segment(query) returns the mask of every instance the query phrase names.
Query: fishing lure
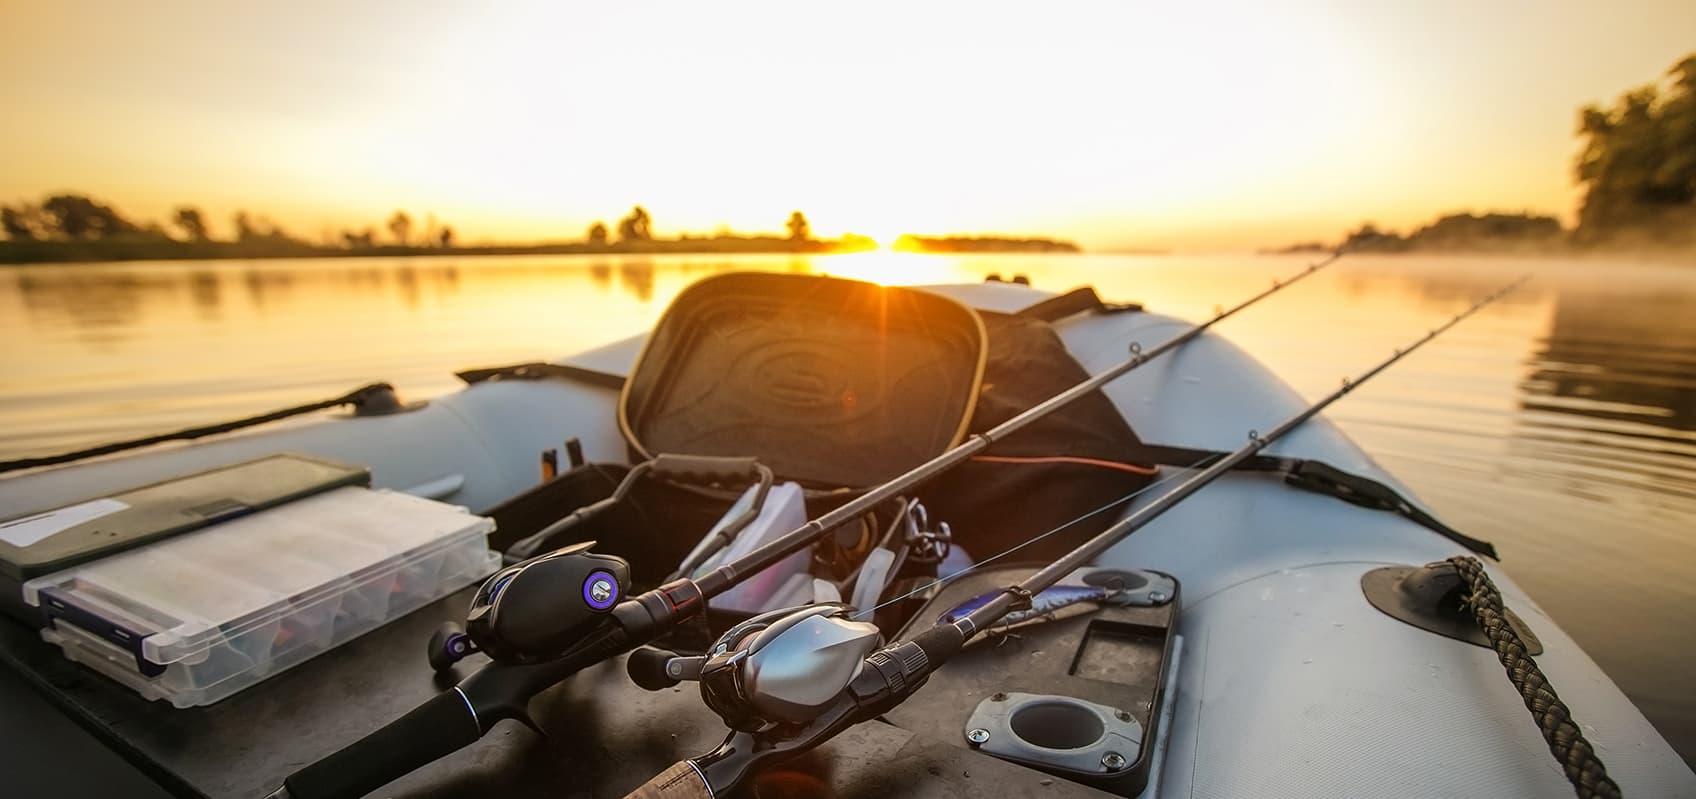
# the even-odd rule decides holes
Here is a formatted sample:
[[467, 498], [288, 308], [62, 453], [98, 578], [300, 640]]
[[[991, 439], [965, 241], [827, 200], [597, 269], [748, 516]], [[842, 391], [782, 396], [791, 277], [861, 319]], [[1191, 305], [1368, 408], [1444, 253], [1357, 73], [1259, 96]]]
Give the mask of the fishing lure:
[[[1060, 584], [1043, 590], [1033, 596], [1029, 608], [1010, 612], [997, 621], [994, 627], [1008, 627], [1021, 624], [1047, 616], [1069, 607], [1084, 603], [1108, 604], [1126, 597], [1127, 590], [1090, 585]], [[963, 618], [1002, 594], [1004, 590], [993, 590], [968, 600], [942, 614], [938, 619], [938, 624], [950, 624]]]

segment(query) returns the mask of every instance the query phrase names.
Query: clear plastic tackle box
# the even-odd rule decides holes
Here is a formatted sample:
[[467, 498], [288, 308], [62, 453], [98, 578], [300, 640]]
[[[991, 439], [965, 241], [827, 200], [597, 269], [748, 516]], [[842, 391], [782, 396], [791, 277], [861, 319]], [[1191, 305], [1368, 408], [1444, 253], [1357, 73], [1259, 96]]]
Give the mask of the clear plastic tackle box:
[[24, 601], [42, 609], [51, 621], [41, 635], [71, 658], [126, 684], [149, 699], [164, 699], [179, 707], [211, 704], [459, 589], [495, 571], [501, 559], [486, 544], [495, 523], [455, 506], [392, 491], [344, 487], [25, 582]]

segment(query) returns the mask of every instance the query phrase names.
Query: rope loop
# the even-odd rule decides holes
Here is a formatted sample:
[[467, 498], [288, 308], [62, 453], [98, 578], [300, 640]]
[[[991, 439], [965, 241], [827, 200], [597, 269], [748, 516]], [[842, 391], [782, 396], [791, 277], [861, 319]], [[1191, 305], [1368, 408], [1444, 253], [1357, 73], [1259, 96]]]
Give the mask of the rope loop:
[[1465, 556], [1448, 559], [1466, 587], [1465, 606], [1486, 636], [1538, 726], [1551, 751], [1581, 799], [1619, 799], [1622, 795], [1619, 786], [1608, 777], [1605, 767], [1573, 718], [1569, 708], [1562, 702], [1518, 635], [1506, 621], [1503, 599], [1478, 558]]

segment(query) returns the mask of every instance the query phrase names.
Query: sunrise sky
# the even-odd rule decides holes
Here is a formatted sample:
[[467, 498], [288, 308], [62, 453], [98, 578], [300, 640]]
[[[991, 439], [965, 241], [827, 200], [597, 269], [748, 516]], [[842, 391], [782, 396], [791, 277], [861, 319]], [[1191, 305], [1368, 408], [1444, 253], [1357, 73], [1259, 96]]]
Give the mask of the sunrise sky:
[[308, 239], [337, 228], [378, 224], [397, 207], [454, 224], [462, 241], [573, 239], [640, 202], [652, 211], [657, 235], [709, 230], [778, 231], [791, 209], [805, 210], [819, 235], [991, 232], [1069, 237], [1089, 248], [1235, 249], [1338, 235], [1364, 219], [1401, 229], [1450, 210], [1534, 209], [1570, 218], [1577, 198], [1569, 179], [1576, 108], [1657, 78], [1696, 45], [1696, 1], [1670, 0], [1499, 2], [1296, 0], [1280, 3], [692, 3], [178, 2], [34, 3], [0, 0], [0, 202], [38, 199], [49, 190], [87, 191], [134, 216], [163, 220], [177, 203], [203, 206], [223, 236], [237, 207], [264, 213]]

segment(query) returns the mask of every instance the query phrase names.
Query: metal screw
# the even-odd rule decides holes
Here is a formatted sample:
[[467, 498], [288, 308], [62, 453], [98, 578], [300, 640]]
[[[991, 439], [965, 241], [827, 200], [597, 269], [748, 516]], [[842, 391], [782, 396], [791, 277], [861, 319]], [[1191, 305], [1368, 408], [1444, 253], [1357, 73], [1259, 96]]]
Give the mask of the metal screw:
[[987, 742], [990, 737], [990, 733], [987, 729], [981, 728], [974, 728], [967, 733], [967, 739], [974, 744], [981, 744]]
[[997, 692], [990, 697], [990, 700], [997, 702], [1005, 701], [1008, 697], [1007, 693]]
[[1126, 761], [1124, 757], [1118, 753], [1114, 752], [1108, 752], [1101, 758], [1101, 764], [1109, 770], [1116, 771], [1125, 767]]
[[1115, 717], [1121, 721], [1130, 721], [1131, 717], [1128, 712], [1120, 710], [1115, 712]]
[[1149, 594], [1150, 601], [1157, 603], [1162, 603], [1167, 601], [1168, 597], [1164, 592], [1158, 591], [1151, 591]]

